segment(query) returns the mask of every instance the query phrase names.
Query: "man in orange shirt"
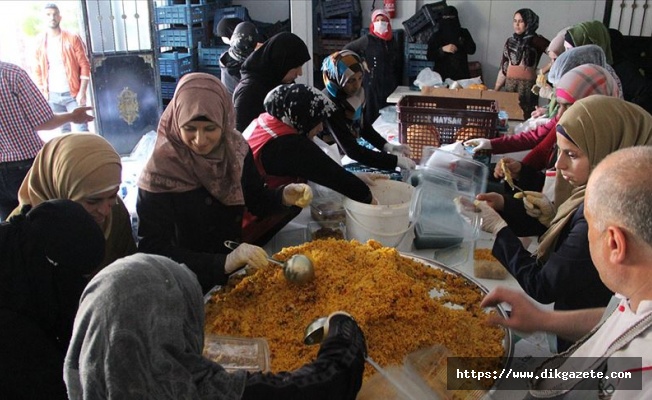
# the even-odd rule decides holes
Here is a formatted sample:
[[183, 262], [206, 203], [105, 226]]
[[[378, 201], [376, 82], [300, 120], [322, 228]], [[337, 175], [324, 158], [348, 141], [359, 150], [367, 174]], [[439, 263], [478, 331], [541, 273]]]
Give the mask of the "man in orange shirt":
[[[69, 112], [80, 106], [86, 106], [86, 94], [88, 86], [90, 71], [90, 66], [85, 47], [79, 35], [60, 29], [60, 23], [62, 18], [58, 6], [52, 2], [45, 5], [45, 15], [48, 26], [48, 30], [40, 39], [36, 54], [36, 63], [34, 72], [36, 83], [55, 113]], [[87, 124], [74, 124], [75, 131], [88, 131]], [[71, 132], [70, 124], [64, 124], [61, 129], [62, 133]]]

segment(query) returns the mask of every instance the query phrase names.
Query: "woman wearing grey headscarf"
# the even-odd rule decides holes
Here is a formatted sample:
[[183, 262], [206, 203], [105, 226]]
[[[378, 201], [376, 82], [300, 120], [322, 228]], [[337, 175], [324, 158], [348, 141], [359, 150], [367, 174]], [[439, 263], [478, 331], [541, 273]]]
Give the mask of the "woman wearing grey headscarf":
[[70, 346], [65, 361], [64, 376], [70, 400], [85, 399], [212, 399], [354, 399], [361, 385], [366, 346], [363, 334], [353, 319], [344, 313], [333, 313], [329, 319], [328, 335], [322, 343], [316, 360], [293, 372], [267, 373], [241, 371], [228, 373], [218, 364], [202, 356], [204, 341], [204, 312], [201, 288], [192, 272], [184, 266], [162, 256], [137, 254], [117, 261], [97, 274], [85, 289], [81, 301]]

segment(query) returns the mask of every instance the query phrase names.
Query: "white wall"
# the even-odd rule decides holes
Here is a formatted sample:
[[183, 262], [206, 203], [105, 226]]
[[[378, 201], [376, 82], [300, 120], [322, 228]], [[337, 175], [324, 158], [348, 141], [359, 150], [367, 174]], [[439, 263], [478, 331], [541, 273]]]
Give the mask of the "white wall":
[[[447, 4], [457, 7], [462, 25], [469, 30], [477, 46], [476, 53], [470, 57], [470, 61], [478, 61], [482, 63], [483, 73], [487, 86], [493, 87], [495, 82], [503, 46], [508, 36], [513, 33], [512, 22], [514, 12], [521, 8], [529, 8], [538, 14], [540, 19], [538, 33], [549, 39], [553, 38], [558, 31], [567, 26], [584, 21], [595, 20], [602, 21], [606, 2], [602, 0], [562, 1], [508, 0], [448, 0]], [[290, 1], [305, 1], [309, 3], [309, 0], [233, 0], [234, 4], [243, 5], [247, 7], [252, 18], [264, 22], [274, 22], [288, 18]], [[394, 28], [403, 28], [402, 22], [412, 17], [423, 5], [434, 1], [416, 0], [396, 0], [397, 8], [397, 17], [391, 21]], [[362, 27], [368, 27], [373, 0], [360, 0], [363, 16]], [[307, 17], [303, 8], [298, 18], [301, 24]], [[376, 8], [382, 7], [383, 0], [375, 0]], [[544, 65], [549, 59], [544, 55], [540, 65]], [[648, 18], [648, 23], [652, 26], [652, 19]], [[310, 30], [303, 30], [309, 35]], [[619, 7], [615, 3], [614, 8]]]

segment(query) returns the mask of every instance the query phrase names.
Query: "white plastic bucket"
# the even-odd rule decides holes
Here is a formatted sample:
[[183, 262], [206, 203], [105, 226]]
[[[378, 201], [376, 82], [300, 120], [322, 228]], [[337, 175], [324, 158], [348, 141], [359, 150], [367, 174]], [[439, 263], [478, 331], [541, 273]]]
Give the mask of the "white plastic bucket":
[[414, 187], [406, 183], [390, 180], [376, 180], [374, 185], [369, 187], [378, 204], [374, 205], [357, 202], [348, 198], [344, 198], [343, 206], [346, 212], [346, 226], [349, 239], [355, 239], [363, 243], [372, 238], [388, 247], [396, 247], [402, 240], [405, 235], [412, 227], [409, 213]]

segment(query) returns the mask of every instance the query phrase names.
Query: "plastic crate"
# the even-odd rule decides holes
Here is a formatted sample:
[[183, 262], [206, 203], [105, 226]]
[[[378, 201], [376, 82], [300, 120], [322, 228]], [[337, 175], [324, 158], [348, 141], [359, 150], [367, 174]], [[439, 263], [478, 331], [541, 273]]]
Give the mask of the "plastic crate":
[[216, 25], [220, 20], [224, 18], [238, 18], [244, 21], [249, 21], [251, 20], [248, 13], [248, 9], [243, 6], [234, 6], [230, 7], [224, 7], [216, 9], [214, 15], [214, 21]]
[[159, 30], [159, 47], [185, 47], [187, 48], [196, 47], [200, 41], [202, 41], [204, 34], [204, 29], [201, 27], [183, 27], [179, 28], [171, 28]]
[[432, 69], [434, 65], [434, 61], [422, 60], [408, 60], [406, 67], [406, 76], [409, 78], [414, 78], [418, 76], [419, 72], [428, 67]]
[[349, 39], [325, 38], [320, 38], [320, 47], [319, 49], [321, 54], [325, 56], [343, 50], [344, 46], [351, 42]]
[[438, 25], [441, 18], [442, 13], [445, 7], [447, 6], [446, 1], [440, 1], [438, 2], [426, 4], [422, 6], [421, 10], [432, 24], [436, 26]]
[[473, 138], [492, 138], [497, 136], [498, 106], [494, 100], [405, 95], [399, 100], [397, 108], [400, 142], [408, 145], [413, 149], [412, 158], [418, 162], [421, 158], [423, 146], [434, 146], [438, 147], [444, 144], [464, 141]]
[[203, 22], [206, 18], [206, 11], [209, 6], [205, 5], [173, 5], [169, 6], [156, 7], [155, 12], [155, 22], [158, 24], [181, 24], [190, 25]]
[[321, 20], [321, 35], [327, 35], [345, 37], [351, 37], [360, 30], [361, 23], [361, 19], [355, 16], [350, 12], [346, 18], [327, 18]]
[[198, 72], [201, 72], [210, 74], [220, 79], [221, 79], [221, 69], [220, 67], [212, 66], [202, 66], [198, 67]]
[[172, 52], [170, 53], [161, 53], [158, 59], [159, 61], [159, 69], [160, 75], [178, 78], [185, 74], [193, 71], [193, 53], [186, 53]]
[[426, 43], [414, 43], [406, 42], [404, 46], [405, 55], [407, 60], [427, 60], [427, 56], [428, 44]]
[[178, 82], [177, 80], [171, 81], [163, 81], [162, 79], [161, 84], [161, 95], [162, 99], [172, 99]]
[[352, 173], [359, 173], [363, 172], [368, 173], [375, 173], [385, 175], [389, 177], [389, 179], [402, 182], [403, 178], [400, 172], [393, 170], [387, 170], [366, 166], [362, 164], [358, 163], [352, 163], [344, 165], [344, 169]]
[[428, 26], [432, 24], [432, 23], [426, 14], [422, 10], [418, 10], [413, 16], [406, 20], [402, 22], [402, 24], [408, 37], [410, 41], [414, 42], [417, 33]]
[[201, 42], [199, 43], [198, 52], [198, 62], [199, 66], [215, 66], [219, 67], [219, 60], [224, 52], [228, 51], [229, 47], [225, 45], [221, 46], [211, 47], [203, 47]]
[[321, 0], [321, 14], [323, 18], [329, 18], [350, 13], [359, 14], [361, 10], [359, 0]]

